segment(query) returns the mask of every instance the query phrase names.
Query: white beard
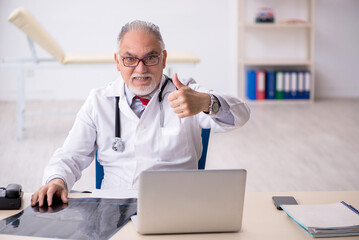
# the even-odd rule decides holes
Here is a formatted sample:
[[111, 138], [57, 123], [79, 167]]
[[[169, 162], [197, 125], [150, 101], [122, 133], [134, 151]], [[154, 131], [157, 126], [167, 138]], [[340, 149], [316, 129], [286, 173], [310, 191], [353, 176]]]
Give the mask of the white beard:
[[[131, 75], [128, 88], [129, 88], [130, 91], [136, 95], [140, 96], [144, 96], [148, 95], [154, 91], [157, 87], [157, 85], [152, 74], [141, 74], [135, 73]], [[137, 87], [136, 88], [133, 84], [133, 80], [134, 78], [138, 78], [140, 77], [147, 77], [151, 78], [150, 83], [150, 85], [145, 85]]]

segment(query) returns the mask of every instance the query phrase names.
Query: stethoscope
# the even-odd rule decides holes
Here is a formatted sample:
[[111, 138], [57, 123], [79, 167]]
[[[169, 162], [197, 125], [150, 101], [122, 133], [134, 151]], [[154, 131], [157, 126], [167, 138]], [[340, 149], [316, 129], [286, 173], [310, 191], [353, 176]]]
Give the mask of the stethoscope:
[[[121, 129], [120, 112], [119, 103], [120, 97], [118, 96], [114, 98], [116, 99], [115, 103], [115, 137], [112, 144], [112, 149], [115, 151], [123, 152], [125, 148], [125, 143], [121, 138]], [[161, 87], [158, 99], [159, 99], [160, 107], [160, 125], [162, 128], [164, 124], [163, 103], [163, 92], [166, 86], [169, 81], [172, 82], [172, 79], [164, 75], [166, 79], [164, 83]]]

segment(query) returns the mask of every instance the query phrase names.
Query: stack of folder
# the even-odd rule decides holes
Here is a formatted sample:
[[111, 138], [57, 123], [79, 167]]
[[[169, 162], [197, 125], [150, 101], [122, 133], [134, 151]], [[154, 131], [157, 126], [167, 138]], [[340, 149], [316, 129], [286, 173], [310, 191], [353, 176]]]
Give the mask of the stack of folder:
[[343, 201], [343, 202], [331, 204], [313, 205], [281, 205], [282, 208], [287, 214], [291, 218], [311, 235], [314, 237], [327, 237], [350, 236], [359, 236], [359, 212], [357, 209]]
[[278, 99], [276, 100], [287, 99], [310, 99], [311, 85], [311, 73], [308, 71], [274, 71], [252, 70], [246, 70], [247, 88], [247, 98], [251, 100]]

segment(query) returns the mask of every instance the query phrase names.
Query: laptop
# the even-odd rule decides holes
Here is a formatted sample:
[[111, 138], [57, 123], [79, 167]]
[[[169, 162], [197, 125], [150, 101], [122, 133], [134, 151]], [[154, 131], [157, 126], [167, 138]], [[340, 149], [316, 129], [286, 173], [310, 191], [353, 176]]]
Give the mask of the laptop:
[[163, 234], [178, 233], [213, 232], [235, 232], [241, 230], [246, 179], [246, 170], [242, 169], [235, 170], [192, 170], [170, 171], [146, 171], [142, 173], [140, 177], [137, 216], [134, 222], [136, 231], [142, 234]]

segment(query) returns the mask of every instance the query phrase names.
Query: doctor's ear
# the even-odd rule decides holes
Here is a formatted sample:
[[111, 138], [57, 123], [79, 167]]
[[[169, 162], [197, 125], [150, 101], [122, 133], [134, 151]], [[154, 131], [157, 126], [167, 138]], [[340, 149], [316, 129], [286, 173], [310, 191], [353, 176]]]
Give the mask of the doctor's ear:
[[116, 63], [116, 67], [119, 72], [120, 70], [120, 65], [118, 57], [118, 54], [116, 53], [115, 52], [114, 57]]
[[163, 50], [163, 60], [162, 65], [163, 63], [163, 70], [166, 66], [167, 52], [166, 50]]

